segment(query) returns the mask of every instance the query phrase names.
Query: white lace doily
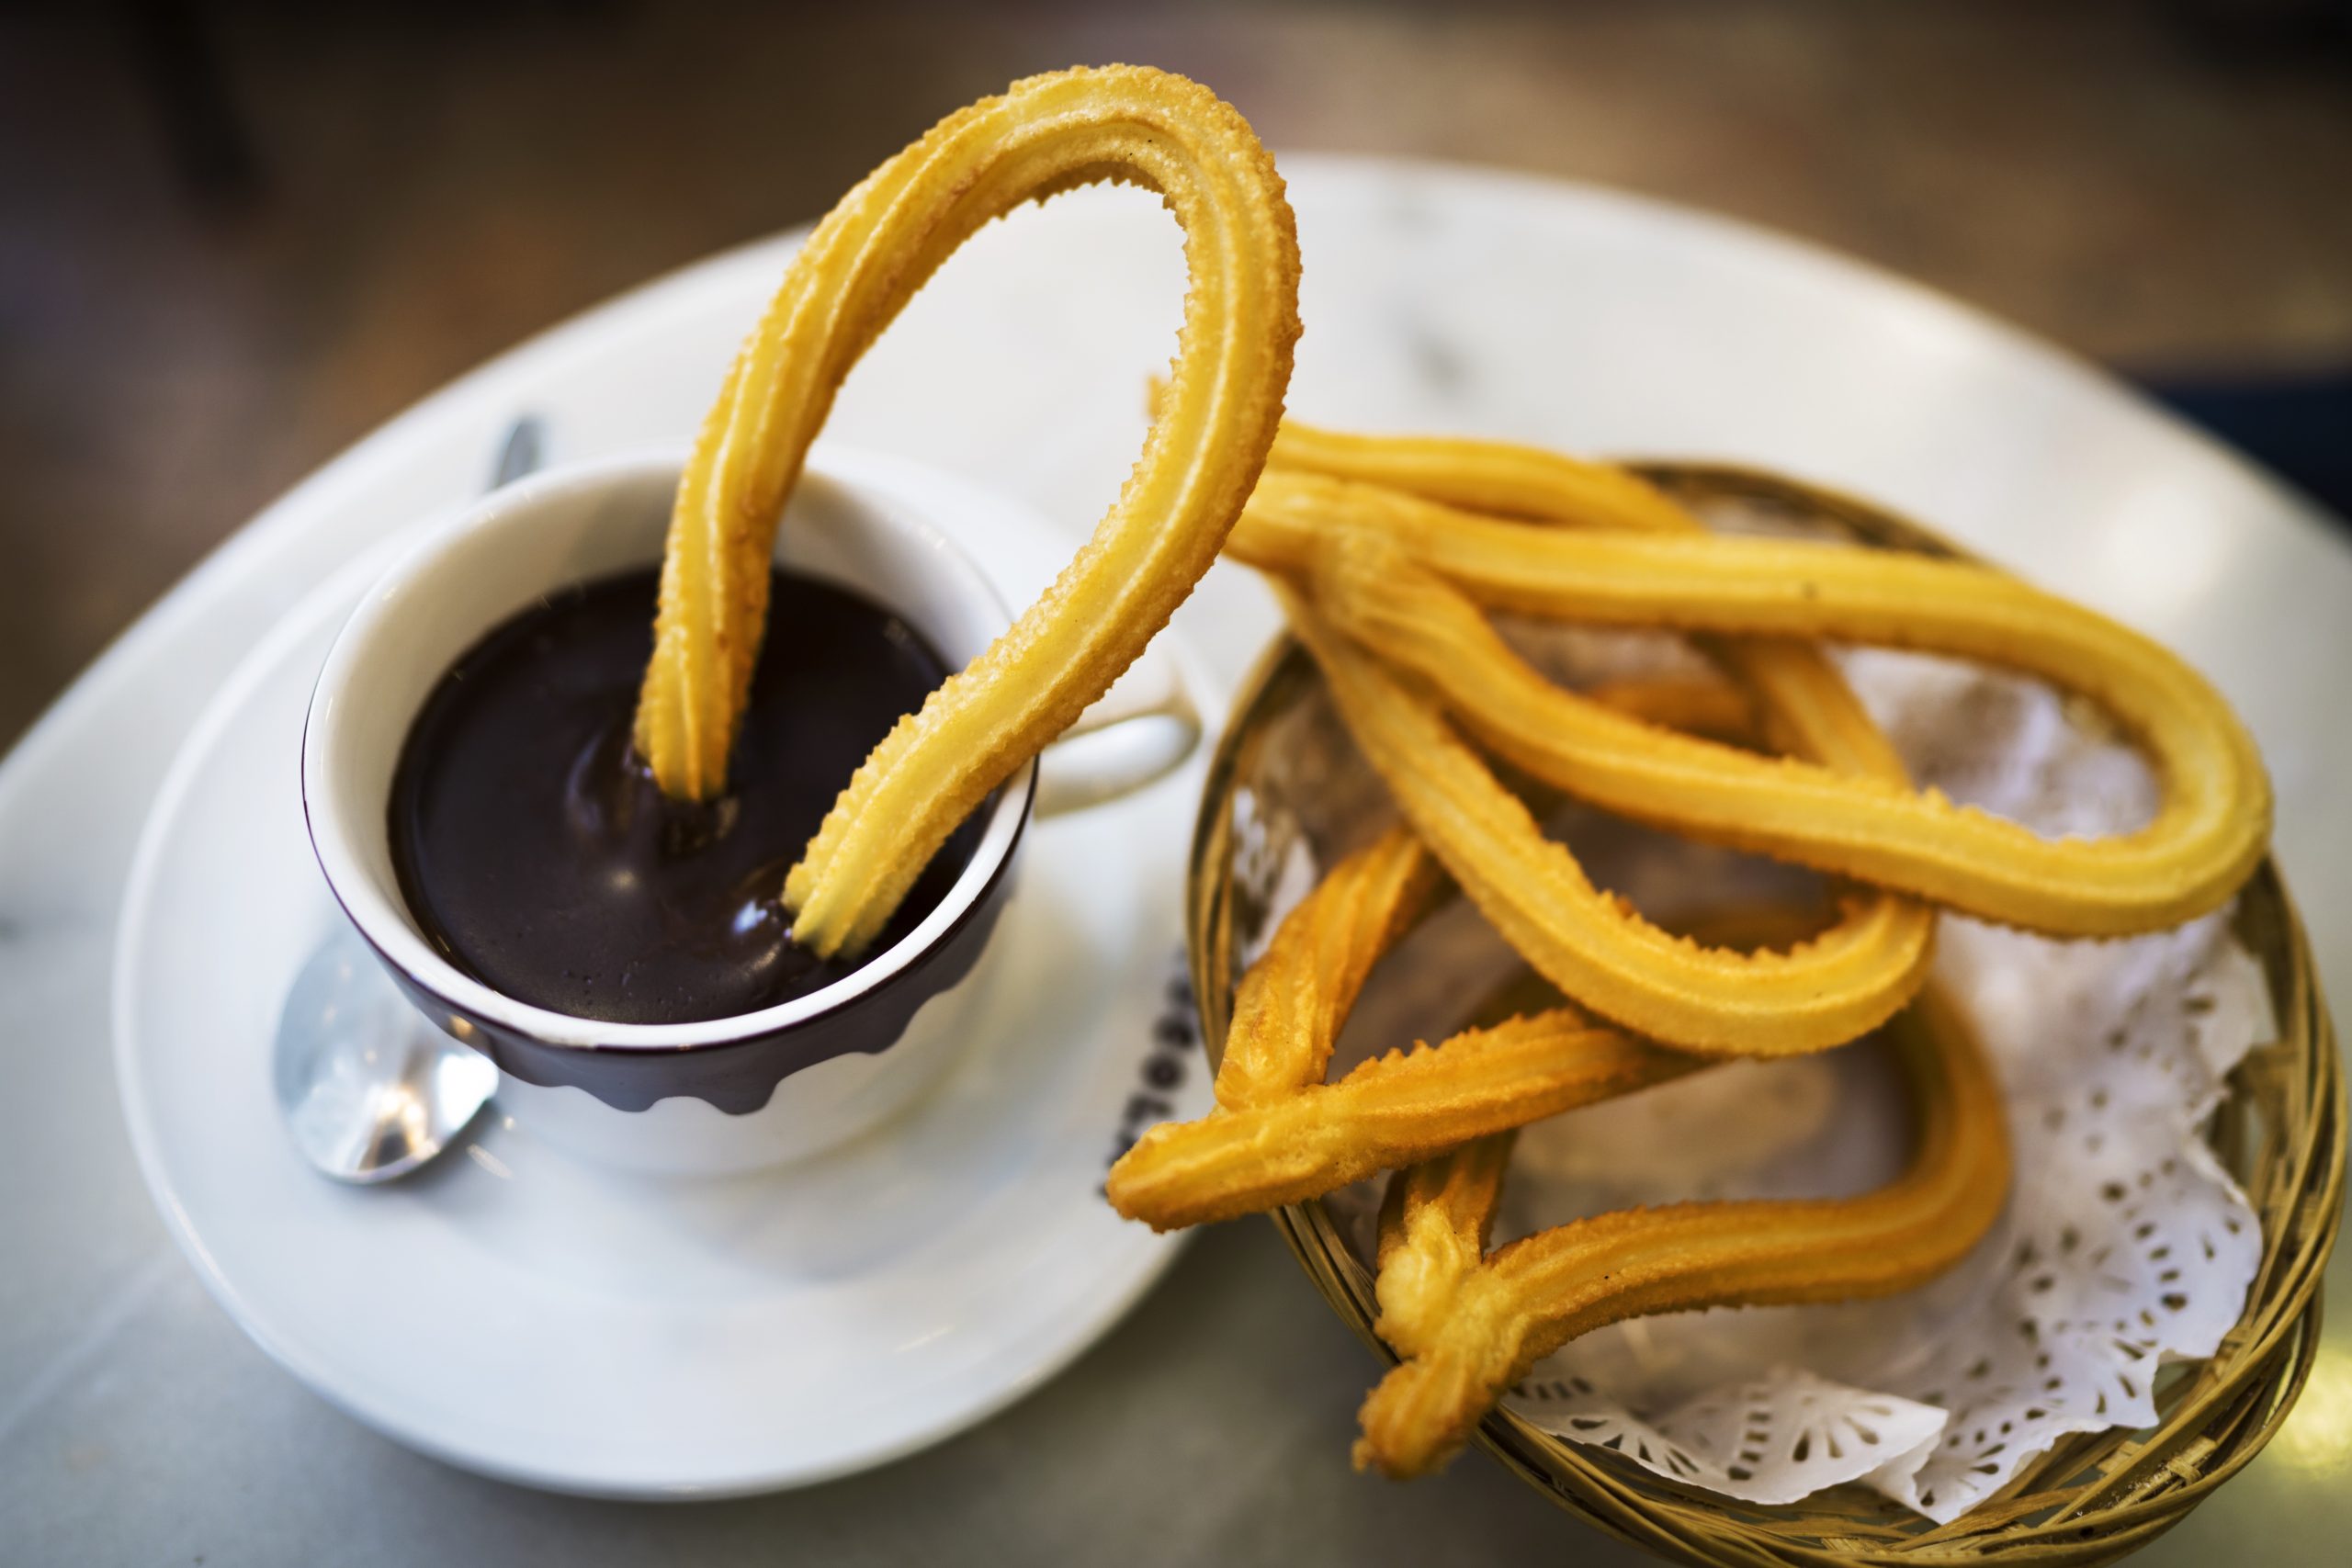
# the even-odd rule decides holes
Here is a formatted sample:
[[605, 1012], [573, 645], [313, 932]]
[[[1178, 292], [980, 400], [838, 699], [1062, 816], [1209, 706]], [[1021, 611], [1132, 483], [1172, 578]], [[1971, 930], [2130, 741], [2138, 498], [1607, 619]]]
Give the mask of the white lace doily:
[[[1616, 1449], [1660, 1474], [1747, 1502], [1782, 1505], [1854, 1481], [1945, 1523], [1997, 1490], [2022, 1463], [2069, 1433], [2152, 1424], [2158, 1367], [2211, 1354], [2239, 1315], [2261, 1251], [2256, 1217], [2198, 1134], [2232, 1066], [2272, 1029], [2260, 970], [2217, 917], [2131, 942], [2056, 942], [1946, 918], [1937, 972], [1979, 1028], [2006, 1087], [2017, 1174], [2010, 1205], [1993, 1234], [1961, 1267], [1918, 1292], [1847, 1306], [1730, 1310], [1641, 1319], [1587, 1336], [1540, 1364], [1508, 1403], [1537, 1425], [1570, 1439]], [[1496, 1240], [1629, 1204], [1713, 1198], [1848, 1195], [1890, 1179], [1905, 1159], [1897, 1088], [1886, 1064], [1867, 1047], [1783, 1062], [1735, 1064], [1528, 1129], [1518, 1142]], [[1848, 674], [1925, 784], [2054, 836], [2105, 832], [2143, 822], [2154, 807], [2153, 783], [2136, 755], [2041, 686], [1928, 659], [1864, 650], [1846, 657]], [[1490, 977], [1500, 949], [1460, 905], [1438, 916], [1374, 976], [1333, 1069], [1459, 1017], [1482, 946]], [[1790, 874], [1747, 858], [1664, 840], [1575, 814], [1554, 823], [1596, 876], [1662, 919], [1690, 890]], [[1331, 1200], [1365, 1257], [1379, 1186], [1369, 1182]], [[1257, 867], [1271, 907], [1284, 908], [1313, 878], [1309, 864]]]

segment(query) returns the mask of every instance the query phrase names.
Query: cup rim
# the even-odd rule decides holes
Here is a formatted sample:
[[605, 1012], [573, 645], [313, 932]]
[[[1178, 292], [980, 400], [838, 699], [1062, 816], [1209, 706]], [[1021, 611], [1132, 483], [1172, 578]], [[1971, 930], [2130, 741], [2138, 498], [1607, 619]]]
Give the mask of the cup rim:
[[[397, 626], [420, 578], [476, 534], [584, 495], [652, 479], [674, 483], [685, 462], [684, 453], [666, 449], [563, 465], [502, 487], [435, 525], [379, 574], [338, 632], [314, 684], [304, 719], [300, 789], [308, 836], [332, 895], [363, 941], [388, 964], [461, 1016], [551, 1046], [594, 1053], [665, 1055], [740, 1044], [794, 1030], [854, 1005], [922, 962], [986, 906], [996, 883], [1006, 874], [1035, 801], [1038, 769], [1034, 759], [998, 790], [979, 841], [950, 889], [910, 931], [838, 980], [797, 998], [756, 1011], [688, 1023], [631, 1024], [588, 1019], [523, 1002], [467, 974], [430, 946], [410, 922], [404, 903], [389, 897], [361, 860], [355, 833], [366, 831], [333, 804], [336, 793], [324, 787], [331, 739], [345, 718], [335, 701], [387, 629]], [[865, 499], [883, 498], [869, 517], [910, 537], [962, 593], [984, 606], [1001, 632], [1012, 619], [1001, 594], [966, 552], [923, 515], [922, 491], [942, 482], [916, 464], [827, 445], [812, 450], [804, 472]]]

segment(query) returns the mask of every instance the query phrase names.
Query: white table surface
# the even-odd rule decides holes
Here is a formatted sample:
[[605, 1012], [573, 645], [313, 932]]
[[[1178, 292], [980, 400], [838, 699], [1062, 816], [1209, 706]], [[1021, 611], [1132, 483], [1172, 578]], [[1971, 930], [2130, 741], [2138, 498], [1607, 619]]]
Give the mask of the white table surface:
[[[854, 1480], [760, 1500], [671, 1507], [587, 1503], [502, 1486], [412, 1455], [333, 1412], [245, 1343], [170, 1247], [131, 1164], [108, 1060], [106, 989], [119, 886], [149, 796], [207, 695], [274, 617], [372, 538], [480, 485], [506, 422], [526, 409], [548, 418], [555, 461], [684, 440], [790, 248], [789, 237], [715, 258], [566, 324], [459, 381], [357, 446], [257, 518], [128, 633], [0, 765], [0, 1561], [15, 1563], [600, 1563], [967, 1561], [1417, 1562], [1544, 1556], [1637, 1562], [1474, 1455], [1437, 1480], [1399, 1487], [1351, 1474], [1344, 1453], [1373, 1361], [1324, 1308], [1262, 1221], [1203, 1235], [1152, 1298], [1072, 1371], [1012, 1410], [940, 1448]], [[2278, 847], [2335, 993], [2352, 987], [2352, 815], [2341, 809], [2352, 748], [2338, 687], [2352, 666], [2352, 549], [2304, 502], [2087, 368], [1908, 285], [1751, 230], [1592, 190], [1430, 165], [1287, 159], [1307, 267], [1294, 411], [1328, 425], [1515, 435], [1595, 453], [1702, 455], [1755, 461], [1871, 494], [2172, 643], [2221, 682], [2262, 739], [2280, 793]], [[977, 476], [1083, 531], [1111, 495], [1140, 441], [1142, 382], [1170, 353], [1182, 279], [1177, 232], [1148, 197], [1113, 191], [1068, 197], [981, 234], [881, 342], [838, 405], [835, 434]], [[2335, 1562], [2352, 1517], [2352, 1337], [2339, 1329], [2281, 1442], [2143, 1560], [2187, 1563], [2245, 1546], [2277, 1562]], [[1237, 681], [1273, 624], [1261, 591], [1222, 566], [1180, 615], [1223, 681]]]

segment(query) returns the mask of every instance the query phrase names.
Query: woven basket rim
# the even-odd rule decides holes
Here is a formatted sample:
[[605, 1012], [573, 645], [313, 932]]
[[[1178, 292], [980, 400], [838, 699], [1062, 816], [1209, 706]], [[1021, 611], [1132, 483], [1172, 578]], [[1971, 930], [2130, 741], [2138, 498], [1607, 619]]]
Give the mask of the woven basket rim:
[[[1620, 1539], [1682, 1562], [1738, 1565], [1905, 1563], [1958, 1554], [2048, 1565], [2110, 1562], [2160, 1535], [2254, 1458], [2281, 1425], [2308, 1376], [2320, 1339], [2323, 1274], [2343, 1209], [2347, 1137], [2344, 1084], [2333, 1031], [2302, 926], [2275, 859], [2267, 857], [2238, 898], [2237, 931], [2263, 964], [2278, 1031], [2229, 1075], [2231, 1096], [2208, 1134], [2263, 1221], [2264, 1254], [2240, 1321], [2213, 1356], [2174, 1373], [2156, 1427], [2069, 1438], [2028, 1464], [1994, 1497], [1940, 1528], [1850, 1486], [1786, 1506], [1746, 1506], [1666, 1481], [1621, 1456], [1559, 1439], [1507, 1408], [1489, 1415], [1476, 1442], [1569, 1513]], [[1210, 767], [1193, 840], [1186, 894], [1187, 940], [1204, 1047], [1215, 1062], [1229, 1022], [1232, 978], [1230, 795], [1266, 719], [1319, 684], [1319, 671], [1287, 632], [1268, 647], [1240, 690]], [[1749, 467], [1655, 459], [1628, 466], [1684, 499], [1763, 501], [1837, 523], [1866, 544], [1959, 558], [1974, 558], [1923, 526], [1849, 495]], [[1270, 1216], [1324, 1298], [1385, 1364], [1396, 1359], [1374, 1332], [1371, 1280], [1319, 1201], [1288, 1207]], [[2274, 1122], [2264, 1143], [2240, 1124], [2257, 1113]]]

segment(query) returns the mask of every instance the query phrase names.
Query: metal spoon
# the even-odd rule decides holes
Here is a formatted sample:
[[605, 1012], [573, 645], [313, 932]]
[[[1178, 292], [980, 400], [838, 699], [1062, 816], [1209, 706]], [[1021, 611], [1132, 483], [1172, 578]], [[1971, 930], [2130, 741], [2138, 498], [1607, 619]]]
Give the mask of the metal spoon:
[[355, 935], [345, 930], [328, 940], [305, 964], [288, 993], [276, 1038], [273, 1084], [295, 1145], [322, 1173], [345, 1182], [371, 1184], [394, 1180], [424, 1166], [447, 1147], [487, 1103], [497, 1085], [498, 1072], [487, 1057], [434, 1030], [406, 1003]]
[[[273, 1053], [273, 1084], [296, 1146], [323, 1175], [357, 1185], [388, 1182], [414, 1171], [444, 1152], [490, 1100], [499, 1075], [488, 1058], [432, 1029], [409, 1007], [352, 931], [344, 927], [311, 955], [289, 989], [279, 1020]], [[492, 490], [532, 472], [542, 461], [545, 428], [537, 418], [525, 415], [508, 430], [492, 469]]]

